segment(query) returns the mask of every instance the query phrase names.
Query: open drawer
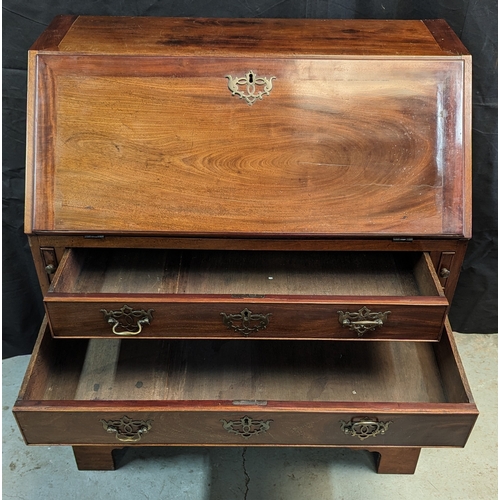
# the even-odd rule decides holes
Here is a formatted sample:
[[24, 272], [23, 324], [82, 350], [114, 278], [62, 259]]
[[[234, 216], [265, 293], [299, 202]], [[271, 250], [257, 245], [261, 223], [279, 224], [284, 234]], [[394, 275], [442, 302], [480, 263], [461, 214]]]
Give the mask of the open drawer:
[[44, 301], [53, 335], [61, 337], [100, 337], [133, 336], [137, 338], [171, 338], [362, 339], [439, 340], [448, 305], [428, 254], [411, 252], [315, 252], [205, 251], [134, 249], [97, 249], [73, 248], [66, 251]]
[[53, 339], [44, 323], [14, 411], [27, 444], [104, 445], [291, 445], [365, 447], [397, 446], [412, 447], [439, 446], [464, 446], [477, 416], [477, 410], [467, 384], [451, 333], [448, 328], [439, 343], [403, 342], [366, 343], [354, 342], [323, 342], [204, 340], [194, 342], [167, 339], [136, 342], [126, 339]]

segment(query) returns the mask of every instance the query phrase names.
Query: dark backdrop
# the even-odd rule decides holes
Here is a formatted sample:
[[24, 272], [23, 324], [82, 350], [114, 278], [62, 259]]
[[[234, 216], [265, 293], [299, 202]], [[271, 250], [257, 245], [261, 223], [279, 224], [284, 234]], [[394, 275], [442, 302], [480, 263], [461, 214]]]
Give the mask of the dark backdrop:
[[26, 67], [27, 50], [57, 14], [159, 16], [254, 17], [305, 18], [351, 18], [418, 19], [445, 18], [473, 55], [473, 234], [450, 315], [453, 329], [464, 332], [497, 332], [497, 326], [497, 106], [497, 0], [231, 0], [138, 0], [126, 2], [122, 0], [3, 0], [3, 215], [3, 357], [27, 353], [31, 351], [43, 313], [41, 298], [26, 238], [23, 232]]

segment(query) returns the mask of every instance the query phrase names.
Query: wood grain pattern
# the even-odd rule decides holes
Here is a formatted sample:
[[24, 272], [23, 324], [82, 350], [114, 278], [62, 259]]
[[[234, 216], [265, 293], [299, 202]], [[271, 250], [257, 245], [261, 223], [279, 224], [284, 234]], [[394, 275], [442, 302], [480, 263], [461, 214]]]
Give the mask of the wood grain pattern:
[[35, 154], [37, 130], [36, 129], [37, 118], [36, 101], [37, 86], [36, 82], [37, 66], [37, 55], [33, 52], [28, 53], [27, 70], [27, 95], [26, 150], [25, 189], [26, 194], [25, 198], [24, 217], [24, 224], [25, 232], [31, 233], [33, 228], [34, 211], [35, 167]]
[[440, 371], [443, 375], [443, 389], [450, 399], [466, 402], [464, 401], [474, 402], [473, 397], [467, 380], [465, 375], [465, 371], [459, 356], [457, 347], [453, 337], [451, 326], [447, 318], [445, 324], [446, 335], [443, 335], [441, 342], [435, 345], [436, 358]]
[[113, 455], [113, 451], [121, 448], [106, 446], [97, 447], [93, 446], [74, 446], [73, 450], [77, 466], [79, 470], [115, 470], [115, 463]]
[[58, 50], [59, 44], [78, 17], [75, 15], [61, 15], [55, 17], [53, 20], [31, 47], [30, 51], [44, 50], [45, 51], [53, 51]]
[[[192, 341], [154, 341], [142, 342], [94, 339], [88, 342], [86, 357], [77, 386], [64, 382], [64, 370], [72, 365], [72, 359], [67, 354], [59, 353], [54, 375], [48, 382], [42, 399], [123, 400], [177, 400], [316, 401], [351, 401], [424, 402], [438, 403], [447, 401], [443, 393], [432, 347], [428, 344], [398, 343], [363, 343], [361, 348], [357, 343], [280, 342]], [[104, 396], [100, 393], [101, 387], [105, 390]]]
[[430, 255], [425, 251], [415, 264], [414, 275], [418, 288], [420, 294], [429, 296], [437, 294], [440, 296], [444, 296], [443, 289], [438, 277], [434, 271], [434, 267]]
[[[73, 373], [75, 365], [71, 350], [82, 350], [82, 341], [53, 341], [46, 330], [44, 335], [56, 348], [51, 355], [35, 356], [34, 364], [44, 364], [50, 375], [44, 387], [30, 379], [23, 398], [17, 401], [14, 411], [28, 443], [121, 445], [113, 436], [104, 431], [99, 420], [128, 417], [153, 420], [153, 429], [140, 440], [142, 445], [181, 444], [239, 445], [303, 445], [364, 447], [369, 446], [463, 446], [477, 416], [477, 410], [472, 401], [448, 399], [454, 394], [442, 392], [441, 379], [454, 365], [436, 365], [433, 345], [416, 343], [371, 344], [329, 343], [326, 347], [314, 342], [299, 348], [296, 342], [278, 343], [265, 349], [261, 343], [217, 342], [181, 342], [162, 342], [163, 348], [154, 343], [122, 342], [116, 365], [102, 350], [88, 348], [93, 362], [79, 362], [80, 378], [66, 377], [66, 371]], [[392, 420], [391, 431], [366, 443], [341, 432], [339, 421], [366, 415], [384, 421]], [[223, 429], [220, 420], [241, 418], [245, 413], [255, 419], [273, 420], [271, 430], [247, 442]], [[113, 390], [103, 396], [117, 399], [101, 399], [95, 385], [113, 381]], [[454, 359], [453, 350], [448, 349], [448, 359]], [[76, 393], [87, 399], [75, 400]], [[264, 399], [268, 404], [255, 404]], [[446, 351], [446, 343], [439, 346]]]
[[[446, 282], [444, 289], [445, 294], [451, 302], [458, 283], [459, 278], [466, 252], [468, 243], [467, 241], [462, 241], [458, 245], [450, 267], [450, 274]], [[437, 268], [437, 272], [440, 272], [441, 268]]]
[[470, 55], [469, 51], [467, 49], [462, 43], [458, 37], [443, 19], [434, 19], [430, 20], [423, 20], [424, 23], [432, 34], [436, 41], [441, 47], [445, 51], [455, 54]]
[[301, 56], [360, 55], [424, 55], [439, 56], [444, 52], [422, 21], [366, 20], [261, 19], [159, 18], [150, 17], [116, 18], [89, 16], [80, 16], [59, 45], [58, 51], [87, 53], [162, 55], [173, 56], [200, 55], [209, 57], [218, 56], [232, 56], [235, 51], [250, 57], [258, 56], [273, 57], [285, 53], [285, 57]]
[[[66, 248], [138, 248], [228, 250], [263, 251], [347, 251], [393, 251], [406, 252], [425, 251], [430, 252], [436, 271], [439, 257], [435, 258], [442, 251], [452, 251], [456, 252], [458, 248], [466, 247], [466, 241], [450, 239], [416, 239], [412, 241], [398, 242], [391, 239], [316, 239], [300, 239], [290, 238], [277, 240], [272, 238], [257, 238], [251, 239], [229, 238], [173, 238], [153, 236], [143, 237], [133, 237], [109, 235], [96, 238], [88, 238], [83, 235], [78, 236], [46, 235], [28, 235], [28, 239], [32, 252], [43, 295], [47, 292], [49, 287], [43, 263], [39, 257], [40, 247], [49, 246], [54, 247], [58, 261], [62, 258]], [[451, 303], [463, 260], [463, 253], [460, 249], [460, 254], [454, 259], [450, 277], [447, 281], [445, 292], [446, 296]]]
[[420, 453], [421, 448], [395, 447], [389, 448], [374, 448], [367, 450], [378, 453], [376, 465], [378, 474], [414, 474]]
[[59, 260], [66, 248], [149, 248], [172, 249], [229, 250], [336, 251], [442, 251], [452, 251], [460, 244], [467, 243], [462, 239], [446, 237], [436, 238], [418, 238], [402, 241], [388, 237], [381, 238], [373, 237], [368, 234], [363, 237], [353, 238], [296, 238], [292, 237], [276, 239], [264, 237], [245, 238], [197, 237], [168, 237], [150, 233], [145, 236], [132, 236], [117, 234], [105, 234], [80, 232], [76, 234], [64, 234], [60, 233], [52, 234], [28, 235], [28, 239], [34, 245], [55, 247]]
[[[434, 271], [429, 257], [424, 254], [376, 252], [265, 252], [152, 250], [72, 249], [66, 252], [51, 287], [44, 300], [53, 334], [59, 337], [115, 337], [101, 310], [118, 311], [125, 305], [137, 310], [153, 310], [153, 321], [143, 329], [138, 338], [246, 338], [241, 334], [223, 324], [222, 314], [238, 314], [246, 308], [256, 314], [270, 315], [268, 327], [251, 333], [251, 338], [272, 339], [293, 338], [297, 339], [424, 340], [431, 341], [439, 339], [448, 304]], [[356, 312], [367, 306], [373, 312], [391, 311], [383, 326], [361, 335], [339, 323], [339, 311]]]
[[[375, 299], [351, 300], [344, 298], [316, 300], [312, 297], [305, 299], [236, 299], [230, 300], [215, 297], [208, 299], [189, 298], [181, 301], [170, 298], [162, 300], [129, 296], [117, 300], [103, 299], [53, 301], [45, 303], [54, 336], [62, 338], [116, 338], [100, 309], [118, 311], [125, 305], [137, 310], [152, 310], [153, 320], [149, 326], [145, 326], [137, 337], [141, 339], [167, 338], [176, 339], [246, 339], [246, 336], [223, 325], [221, 313], [238, 314], [246, 308], [254, 314], [270, 314], [268, 327], [249, 334], [248, 338], [265, 340], [299, 339], [352, 340], [361, 341], [392, 340], [437, 341], [441, 337], [442, 325], [447, 308], [446, 301], [430, 300], [411, 303], [397, 303], [397, 299], [383, 301]], [[366, 306], [373, 312], [392, 311], [383, 326], [360, 336], [354, 331], [340, 325], [338, 311], [356, 312]]]
[[[347, 413], [333, 410], [312, 412], [260, 410], [243, 407], [238, 409], [205, 411], [188, 411], [160, 410], [154, 411], [134, 410], [124, 404], [115, 406], [112, 411], [84, 409], [84, 404], [77, 410], [68, 408], [64, 411], [53, 406], [52, 411], [39, 409], [36, 414], [17, 407], [18, 418], [28, 444], [97, 445], [120, 446], [120, 442], [112, 435], [104, 431], [100, 419], [111, 420], [126, 417], [142, 420], [152, 420], [153, 430], [142, 437], [139, 446], [159, 445], [258, 446], [336, 446], [366, 448], [367, 444], [352, 436], [347, 436], [341, 431], [340, 420], [348, 421], [352, 418], [366, 415], [366, 408], [361, 411], [354, 404]], [[425, 412], [401, 414], [398, 409], [369, 413], [370, 418], [377, 418], [381, 421], [392, 421], [393, 432], [372, 439], [372, 444], [387, 446], [440, 446], [463, 447], [476, 419], [472, 412], [460, 414], [446, 413], [444, 404], [441, 414]], [[272, 431], [254, 436], [250, 441], [229, 433], [222, 428], [221, 420], [238, 420], [247, 414], [255, 420], [272, 420]]]
[[142, 294], [215, 295], [314, 295], [318, 296], [341, 295], [386, 296], [442, 296], [440, 284], [433, 277], [432, 264], [426, 260], [426, 254], [378, 252], [286, 252], [196, 251], [129, 249], [69, 249], [63, 258], [50, 290], [54, 294]]
[[30, 399], [31, 395], [26, 393], [27, 389], [37, 383], [41, 386], [46, 385], [47, 372], [48, 368], [44, 360], [44, 353], [50, 350], [50, 347], [54, 345], [50, 340], [50, 337], [45, 334], [48, 329], [48, 321], [46, 315], [43, 319], [37, 339], [33, 349], [33, 354], [29, 362], [19, 393], [18, 398], [21, 399], [25, 398]]
[[[37, 146], [34, 231], [158, 232], [172, 234], [283, 235], [359, 235], [364, 234], [411, 235], [464, 235], [462, 126], [463, 68], [462, 60], [316, 60], [218, 59], [105, 58], [98, 56], [71, 58], [39, 55]], [[277, 76], [272, 95], [251, 107], [230, 96], [225, 75], [245, 72], [249, 63], [259, 74]]]
[[472, 237], [472, 57], [470, 56], [463, 56], [464, 62], [464, 83], [463, 102], [464, 116], [463, 133], [464, 155], [464, 182], [465, 192], [463, 209], [465, 226], [464, 231], [464, 236], [469, 239]]

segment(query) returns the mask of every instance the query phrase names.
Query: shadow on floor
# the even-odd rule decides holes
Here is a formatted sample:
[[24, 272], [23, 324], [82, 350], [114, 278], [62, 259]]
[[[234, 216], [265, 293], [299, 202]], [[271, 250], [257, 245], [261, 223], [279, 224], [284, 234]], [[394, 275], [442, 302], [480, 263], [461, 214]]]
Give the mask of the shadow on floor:
[[202, 500], [289, 500], [309, 498], [322, 499], [338, 498], [335, 493], [335, 483], [332, 470], [337, 474], [362, 472], [375, 474], [375, 454], [366, 451], [335, 448], [330, 449], [300, 448], [234, 447], [194, 447], [190, 448], [164, 447], [134, 447], [116, 451], [115, 455], [117, 466], [120, 470], [130, 467], [136, 470], [143, 464], [146, 468], [152, 461], [157, 463], [156, 469], [170, 467], [173, 462], [187, 470], [192, 463], [192, 469], [205, 469], [203, 476], [207, 481]]

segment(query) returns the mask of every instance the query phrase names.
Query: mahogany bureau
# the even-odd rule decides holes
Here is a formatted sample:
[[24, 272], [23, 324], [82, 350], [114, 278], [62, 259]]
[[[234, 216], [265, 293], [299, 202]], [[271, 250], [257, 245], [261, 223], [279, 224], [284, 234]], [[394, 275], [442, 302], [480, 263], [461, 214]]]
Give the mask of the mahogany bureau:
[[62, 16], [55, 19], [29, 52], [26, 226], [47, 312], [14, 412], [27, 445], [72, 445], [79, 469], [113, 469], [112, 451], [120, 447], [181, 445], [350, 447], [377, 452], [379, 473], [414, 473], [421, 447], [464, 447], [478, 414], [446, 318], [471, 230], [470, 55], [444, 21], [396, 21], [140, 18]]

